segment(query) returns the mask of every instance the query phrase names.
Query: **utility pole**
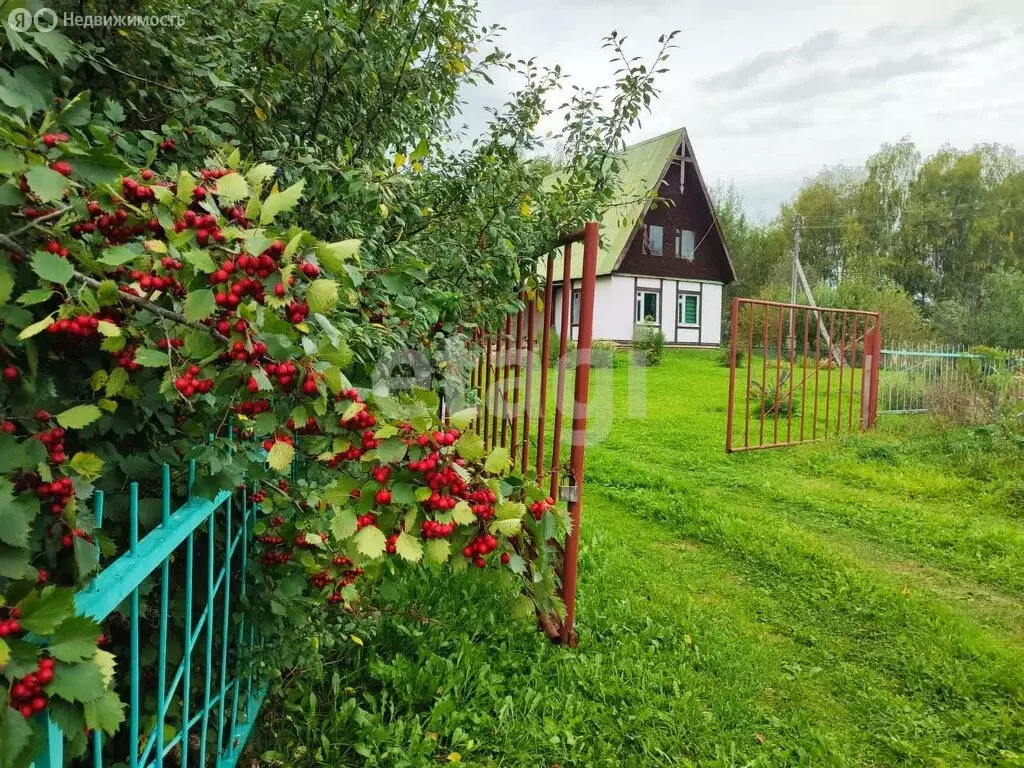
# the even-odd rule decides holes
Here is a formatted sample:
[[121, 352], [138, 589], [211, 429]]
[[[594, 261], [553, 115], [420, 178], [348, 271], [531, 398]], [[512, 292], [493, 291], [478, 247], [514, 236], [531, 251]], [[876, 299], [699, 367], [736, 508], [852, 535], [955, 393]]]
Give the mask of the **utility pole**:
[[[791, 251], [791, 285], [790, 304], [797, 304], [799, 277], [799, 266], [802, 230], [802, 215], [796, 214], [794, 222], [793, 244]], [[795, 310], [791, 309], [789, 318], [788, 349], [791, 353], [796, 348], [795, 338]]]

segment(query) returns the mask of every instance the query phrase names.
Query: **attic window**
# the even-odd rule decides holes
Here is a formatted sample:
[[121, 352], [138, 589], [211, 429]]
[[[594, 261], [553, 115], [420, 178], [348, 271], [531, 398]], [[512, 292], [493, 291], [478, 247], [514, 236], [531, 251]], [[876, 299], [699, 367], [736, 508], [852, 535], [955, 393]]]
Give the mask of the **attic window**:
[[647, 254], [659, 256], [664, 254], [664, 230], [662, 226], [658, 225], [647, 225], [646, 229], [645, 246], [645, 251]]
[[695, 248], [694, 241], [694, 233], [690, 230], [681, 229], [676, 231], [675, 236], [675, 253], [676, 257], [689, 261], [693, 261]]

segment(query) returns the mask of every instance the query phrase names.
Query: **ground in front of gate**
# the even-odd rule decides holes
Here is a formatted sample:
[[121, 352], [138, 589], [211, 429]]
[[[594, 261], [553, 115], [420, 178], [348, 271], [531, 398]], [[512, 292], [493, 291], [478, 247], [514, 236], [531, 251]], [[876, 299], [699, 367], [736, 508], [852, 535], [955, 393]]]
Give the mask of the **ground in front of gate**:
[[727, 371], [714, 353], [672, 351], [660, 368], [647, 370], [646, 416], [629, 419], [627, 369], [595, 372], [595, 395], [612, 379], [613, 398], [596, 397], [594, 420], [612, 418], [608, 436], [588, 451], [579, 608], [580, 648], [574, 652], [551, 646], [528, 627], [512, 625], [499, 610], [481, 622], [479, 604], [493, 600], [492, 587], [478, 579], [448, 579], [420, 586], [411, 603], [378, 620], [366, 645], [340, 663], [336, 682], [329, 673], [315, 703], [296, 702], [291, 718], [280, 712], [267, 717], [266, 732], [295, 765], [436, 765], [438, 761], [511, 766], [923, 766], [1024, 766], [1024, 458], [990, 451], [991, 436], [984, 431], [937, 432], [921, 417], [892, 417], [873, 435], [829, 444], [730, 456], [723, 451]]

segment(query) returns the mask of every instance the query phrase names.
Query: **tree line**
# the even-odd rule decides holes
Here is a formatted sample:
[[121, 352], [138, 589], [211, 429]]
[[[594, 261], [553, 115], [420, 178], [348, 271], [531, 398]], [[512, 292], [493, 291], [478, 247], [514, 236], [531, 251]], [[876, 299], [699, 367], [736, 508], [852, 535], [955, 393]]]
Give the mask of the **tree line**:
[[979, 144], [966, 151], [947, 146], [926, 157], [908, 137], [894, 144], [885, 144], [860, 167], [831, 167], [806, 180], [792, 199], [782, 204], [775, 218], [757, 223], [744, 214], [742, 197], [734, 184], [718, 186], [715, 203], [740, 279], [730, 290], [733, 295], [787, 300], [789, 296], [790, 258], [797, 218], [801, 220], [800, 258], [819, 304], [883, 311], [886, 343], [931, 341], [949, 344], [1024, 348], [1024, 169], [1024, 159], [1012, 148], [996, 144]]

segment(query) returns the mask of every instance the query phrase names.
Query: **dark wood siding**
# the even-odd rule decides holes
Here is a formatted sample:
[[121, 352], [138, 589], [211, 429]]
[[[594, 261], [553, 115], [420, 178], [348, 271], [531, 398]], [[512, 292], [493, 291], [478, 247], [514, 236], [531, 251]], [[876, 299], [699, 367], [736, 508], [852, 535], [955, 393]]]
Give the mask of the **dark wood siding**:
[[[659, 256], [644, 252], [644, 226], [639, 227], [630, 242], [622, 262], [616, 272], [649, 276], [730, 282], [731, 278], [726, 253], [713, 220], [710, 204], [706, 199], [693, 164], [687, 162], [684, 192], [679, 194], [680, 161], [673, 160], [666, 173], [658, 194], [664, 200], [653, 203], [642, 224], [661, 225], [664, 229], [664, 254]], [[675, 234], [678, 229], [692, 230], [696, 249], [694, 261], [675, 258]]]

